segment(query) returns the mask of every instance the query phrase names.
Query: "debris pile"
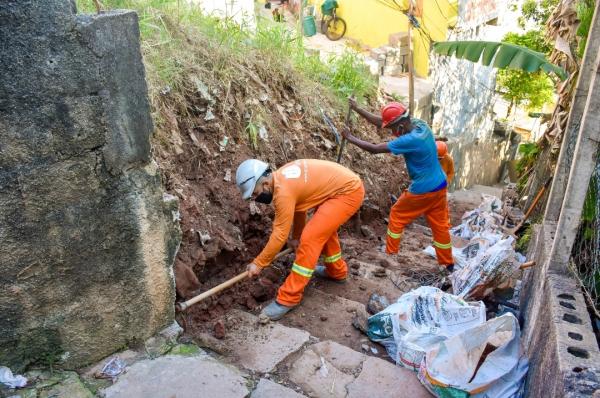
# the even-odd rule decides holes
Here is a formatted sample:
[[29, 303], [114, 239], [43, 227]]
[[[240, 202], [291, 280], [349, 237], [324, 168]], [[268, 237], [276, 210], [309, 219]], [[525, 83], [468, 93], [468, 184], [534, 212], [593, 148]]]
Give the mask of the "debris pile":
[[[461, 224], [451, 229], [451, 234], [466, 241], [463, 247], [453, 247], [453, 255], [455, 262], [455, 271], [450, 277], [454, 294], [465, 299], [482, 299], [490, 296], [495, 289], [504, 288], [513, 288], [519, 278], [517, 274], [525, 258], [514, 250], [515, 240], [513, 236], [506, 234], [504, 224], [507, 218], [507, 212], [515, 213], [512, 209], [504, 206], [502, 201], [496, 197], [483, 194], [483, 202], [478, 208], [466, 213], [462, 218]], [[435, 256], [434, 248], [430, 246], [423, 251], [429, 255]]]
[[[526, 259], [514, 249], [515, 237], [506, 233], [506, 227], [522, 222], [518, 212], [513, 209], [511, 200], [502, 201], [494, 196], [483, 195], [483, 201], [479, 207], [464, 214], [461, 224], [452, 229], [455, 270], [450, 276], [452, 295], [432, 286], [423, 286], [404, 294], [394, 303], [367, 319], [366, 333], [372, 341], [382, 344], [398, 365], [419, 373], [419, 380], [436, 397], [459, 396], [513, 397], [517, 395], [522, 387], [528, 364], [520, 345], [519, 323], [512, 311], [519, 308], [514, 302], [520, 288], [519, 273]], [[489, 304], [504, 304], [489, 312], [486, 321], [486, 303], [473, 300], [484, 300]], [[423, 252], [435, 258], [435, 250], [430, 245]], [[510, 291], [507, 302], [495, 293]], [[374, 307], [378, 297], [371, 296], [368, 307]]]

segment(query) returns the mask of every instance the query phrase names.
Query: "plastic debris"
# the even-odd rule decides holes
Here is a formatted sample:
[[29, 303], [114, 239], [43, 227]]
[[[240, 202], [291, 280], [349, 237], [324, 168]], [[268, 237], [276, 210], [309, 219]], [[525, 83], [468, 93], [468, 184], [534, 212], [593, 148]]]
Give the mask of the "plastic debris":
[[419, 380], [431, 393], [438, 397], [445, 397], [508, 398], [521, 396], [528, 363], [520, 347], [520, 333], [518, 321], [513, 314], [505, 314], [462, 332], [432, 347], [424, 357], [419, 370]]
[[126, 368], [126, 363], [118, 357], [116, 356], [112, 358], [105, 364], [100, 372], [96, 373], [95, 377], [97, 378], [110, 379], [114, 382], [119, 375], [125, 372]]
[[259, 136], [261, 140], [266, 141], [268, 142], [269, 138], [268, 132], [266, 128], [267, 127], [265, 127], [261, 125], [259, 128], [258, 132], [258, 136]]
[[28, 381], [24, 376], [20, 375], [13, 375], [12, 371], [8, 367], [0, 366], [0, 383], [5, 385], [12, 389], [25, 387]]
[[226, 136], [224, 136], [222, 140], [219, 143], [219, 149], [222, 153], [224, 151], [229, 141], [229, 138]]
[[[498, 286], [509, 287], [514, 283], [513, 275], [519, 270], [519, 266], [525, 261], [525, 257], [514, 251], [514, 238], [504, 234], [502, 230], [502, 202], [496, 197], [484, 195], [484, 199], [481, 205], [476, 209], [464, 214], [461, 225], [451, 229], [454, 234], [469, 240], [465, 247], [460, 248], [452, 247], [452, 253], [455, 264], [455, 272], [450, 276], [454, 294], [467, 299], [481, 299], [487, 296]], [[435, 249], [430, 245], [423, 252], [435, 258]]]
[[516, 258], [516, 254], [513, 248], [514, 238], [509, 237], [500, 241], [479, 254], [472, 259], [462, 268], [454, 272], [450, 277], [452, 284], [454, 293], [459, 296], [472, 299], [481, 299], [487, 296], [497, 287], [510, 280], [513, 274], [518, 271], [521, 264]]
[[325, 378], [329, 375], [329, 371], [327, 366], [323, 357], [322, 356], [320, 357], [321, 365], [319, 368], [319, 373], [321, 377]]
[[390, 356], [399, 365], [417, 372], [425, 352], [436, 344], [470, 328], [484, 323], [486, 318], [486, 308], [482, 302], [467, 302], [458, 297], [429, 286], [423, 286], [401, 296], [396, 302], [385, 309], [369, 318], [367, 335], [373, 341], [383, 344]]

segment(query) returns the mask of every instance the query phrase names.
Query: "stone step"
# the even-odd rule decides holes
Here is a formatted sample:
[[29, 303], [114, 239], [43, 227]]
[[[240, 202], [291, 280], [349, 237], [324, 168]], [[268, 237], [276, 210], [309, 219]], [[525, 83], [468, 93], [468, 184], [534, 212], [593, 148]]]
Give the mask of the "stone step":
[[428, 391], [422, 386], [414, 372], [399, 367], [382, 359], [371, 357], [332, 341], [324, 341], [307, 347], [303, 354], [290, 365], [288, 374], [289, 380], [302, 388], [309, 396], [321, 398], [388, 398], [403, 397], [420, 398], [431, 397]]
[[166, 397], [189, 398], [203, 397], [240, 398], [246, 397], [250, 393], [245, 375], [234, 367], [225, 364], [212, 358], [206, 354], [202, 353], [195, 356], [188, 357], [176, 355], [168, 355], [153, 359], [145, 359], [131, 365], [126, 373], [122, 374], [115, 383], [101, 392], [101, 396], [108, 398], [162, 398]]
[[231, 310], [224, 319], [225, 335], [222, 342], [229, 347], [229, 355], [236, 364], [250, 371], [261, 373], [272, 372], [278, 364], [291, 354], [297, 351], [308, 342], [310, 336], [308, 332], [300, 329], [287, 327], [277, 322], [270, 322], [266, 324], [261, 324], [257, 316], [240, 310]]

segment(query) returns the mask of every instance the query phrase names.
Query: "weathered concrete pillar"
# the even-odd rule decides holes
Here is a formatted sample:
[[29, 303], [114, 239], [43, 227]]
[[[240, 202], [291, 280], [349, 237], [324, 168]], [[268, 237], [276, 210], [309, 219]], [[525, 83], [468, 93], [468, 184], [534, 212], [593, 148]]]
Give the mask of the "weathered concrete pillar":
[[570, 260], [573, 246], [581, 221], [581, 216], [591, 177], [596, 166], [597, 156], [600, 146], [600, 52], [598, 52], [593, 66], [593, 72], [590, 77], [591, 81], [583, 114], [581, 126], [575, 148], [571, 167], [557, 227], [557, 234], [552, 247], [549, 266], [551, 270], [568, 273], [567, 266]]
[[595, 14], [593, 18], [589, 33], [584, 56], [580, 69], [567, 124], [564, 134], [560, 152], [555, 171], [552, 184], [545, 211], [544, 220], [548, 222], [557, 222], [559, 218], [565, 193], [578, 132], [581, 126], [582, 119], [586, 104], [587, 97], [593, 74], [595, 73], [594, 66], [600, 45], [600, 17], [597, 4]]
[[75, 14], [74, 2], [67, 0], [5, 0], [0, 3], [0, 41], [2, 48], [0, 69], [0, 363], [18, 370], [30, 363], [46, 361], [72, 368], [97, 360], [133, 341], [144, 339], [173, 321], [174, 284], [172, 262], [179, 243], [176, 202], [164, 195], [156, 165], [151, 161], [149, 137], [153, 129], [140, 49], [137, 15], [133, 12], [119, 11], [90, 16]]

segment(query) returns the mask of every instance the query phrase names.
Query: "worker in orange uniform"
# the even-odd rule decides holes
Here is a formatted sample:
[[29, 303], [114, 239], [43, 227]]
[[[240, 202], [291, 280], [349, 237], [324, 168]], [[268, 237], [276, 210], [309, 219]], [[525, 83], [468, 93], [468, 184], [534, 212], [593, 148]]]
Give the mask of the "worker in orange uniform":
[[[364, 186], [359, 176], [339, 164], [324, 160], [304, 159], [293, 161], [273, 172], [266, 163], [255, 159], [250, 159], [241, 163], [236, 172], [236, 183], [246, 201], [253, 198], [256, 202], [267, 204], [274, 203], [275, 215], [272, 232], [267, 244], [262, 251], [247, 267], [250, 277], [254, 277], [270, 264], [275, 256], [285, 244], [292, 229], [292, 242], [299, 241], [294, 262], [290, 273], [284, 283], [279, 289], [276, 299], [261, 311], [272, 320], [278, 320], [300, 303], [305, 288], [313, 275], [345, 283], [348, 273], [348, 267], [342, 256], [337, 230], [357, 212], [361, 205], [364, 197]], [[316, 209], [310, 220], [306, 223], [306, 214], [309, 209]], [[324, 266], [316, 266], [320, 255], [324, 255]]]
[[447, 178], [447, 183], [449, 187], [453, 180], [455, 171], [454, 168], [454, 162], [452, 156], [448, 152], [448, 148], [446, 143], [442, 141], [436, 141], [437, 152], [440, 165], [445, 174]]
[[447, 201], [447, 179], [437, 158], [437, 150], [432, 131], [424, 121], [410, 117], [407, 107], [397, 102], [390, 103], [383, 107], [380, 116], [373, 114], [358, 106], [354, 99], [350, 97], [349, 102], [350, 107], [369, 122], [380, 128], [389, 128], [395, 138], [387, 143], [373, 144], [362, 140], [354, 136], [347, 127], [343, 131], [343, 136], [351, 143], [371, 153], [390, 153], [404, 156], [411, 183], [408, 190], [404, 192], [392, 207], [390, 213], [386, 239], [386, 254], [398, 254], [401, 237], [405, 227], [418, 217], [424, 215], [432, 230], [437, 262], [449, 272], [454, 270], [451, 240], [449, 232], [449, 221]]

